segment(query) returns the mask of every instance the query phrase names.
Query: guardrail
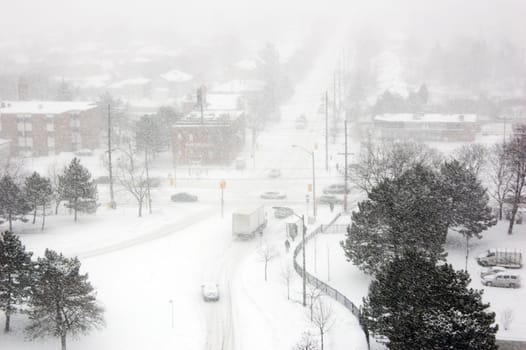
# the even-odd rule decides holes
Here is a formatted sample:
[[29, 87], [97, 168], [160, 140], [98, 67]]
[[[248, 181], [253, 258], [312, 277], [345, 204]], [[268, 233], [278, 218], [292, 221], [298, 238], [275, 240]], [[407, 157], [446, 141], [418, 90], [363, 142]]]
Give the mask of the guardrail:
[[[306, 271], [305, 272], [305, 278], [308, 283], [315, 286], [322, 291], [328, 296], [332, 298], [341, 304], [351, 312], [358, 320], [364, 332], [368, 346], [370, 348], [369, 339], [369, 334], [365, 324], [362, 323], [360, 308], [358, 307], [349, 299], [343, 294], [334, 288], [320, 280]], [[321, 225], [315, 229], [309, 234], [305, 236], [305, 244], [316, 235], [322, 233], [335, 233], [337, 229], [341, 231], [342, 227], [345, 231], [347, 225], [334, 225], [341, 215], [340, 212], [328, 225]], [[293, 265], [296, 272], [303, 278], [303, 269], [296, 260], [297, 257], [303, 248], [303, 244], [301, 241], [296, 247], [293, 254]]]

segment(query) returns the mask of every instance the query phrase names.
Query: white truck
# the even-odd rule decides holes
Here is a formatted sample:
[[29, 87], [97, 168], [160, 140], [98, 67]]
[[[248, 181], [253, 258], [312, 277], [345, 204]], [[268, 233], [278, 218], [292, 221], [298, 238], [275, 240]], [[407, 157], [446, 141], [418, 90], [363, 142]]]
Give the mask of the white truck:
[[500, 266], [510, 268], [522, 268], [522, 256], [521, 252], [516, 250], [500, 249], [489, 249], [477, 257], [477, 261], [479, 265], [484, 266]]
[[264, 206], [259, 206], [254, 208], [248, 208], [234, 211], [232, 215], [232, 233], [235, 238], [245, 239], [249, 239], [254, 237], [256, 233], [262, 233], [267, 224], [267, 221], [265, 213]]

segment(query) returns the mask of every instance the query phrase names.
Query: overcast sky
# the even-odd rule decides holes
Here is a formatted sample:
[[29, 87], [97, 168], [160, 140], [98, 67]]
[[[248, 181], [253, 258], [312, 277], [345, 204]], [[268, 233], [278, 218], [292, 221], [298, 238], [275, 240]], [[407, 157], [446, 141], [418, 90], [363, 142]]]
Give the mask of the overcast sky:
[[322, 0], [318, 1], [300, 0], [145, 0], [15, 0], [5, 1], [0, 16], [0, 37], [12, 39], [37, 40], [51, 37], [55, 39], [82, 37], [96, 40], [114, 33], [145, 36], [156, 33], [203, 34], [225, 30], [249, 37], [253, 33], [258, 36], [275, 36], [282, 28], [303, 30], [311, 25], [330, 24], [335, 18], [350, 21], [357, 26], [367, 22], [371, 26], [381, 27], [384, 32], [417, 32], [424, 35], [441, 36], [456, 34], [508, 35], [525, 44], [526, 28], [524, 17], [526, 13], [526, 1], [520, 0], [383, 0]]

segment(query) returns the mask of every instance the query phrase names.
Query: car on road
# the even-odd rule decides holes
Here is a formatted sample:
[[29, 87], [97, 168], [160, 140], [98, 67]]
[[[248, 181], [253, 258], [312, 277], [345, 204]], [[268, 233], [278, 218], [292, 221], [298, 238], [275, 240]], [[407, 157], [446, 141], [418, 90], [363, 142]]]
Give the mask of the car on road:
[[285, 207], [279, 207], [275, 210], [274, 214], [275, 218], [282, 219], [286, 218], [294, 214], [293, 210], [291, 208]]
[[343, 200], [333, 195], [320, 195], [322, 196], [318, 197], [318, 203], [321, 204], [325, 204], [329, 205], [330, 204], [339, 205], [343, 204]]
[[507, 271], [508, 270], [504, 267], [498, 266], [493, 266], [480, 271], [480, 277], [482, 278], [489, 275], [496, 274], [498, 273]]
[[198, 197], [185, 192], [181, 192], [171, 196], [171, 200], [175, 202], [196, 202], [198, 199]]
[[273, 191], [267, 191], [269, 192], [265, 192], [260, 195], [260, 198], [265, 199], [284, 199], [286, 198], [286, 194], [281, 192]]
[[345, 185], [346, 184], [333, 184], [329, 186], [328, 186], [323, 189], [323, 193], [326, 194], [343, 194], [347, 193], [347, 195], [350, 191], [350, 189], [348, 187], [346, 190]]
[[307, 125], [307, 120], [305, 116], [306, 115], [302, 115], [298, 117], [295, 122], [295, 128], [298, 129], [306, 129]]
[[268, 177], [271, 178], [277, 178], [281, 176], [281, 171], [278, 169], [271, 169], [268, 174]]
[[206, 283], [202, 285], [201, 284], [201, 288], [203, 300], [207, 302], [212, 301], [218, 301], [220, 297], [219, 288], [218, 284], [216, 283]]
[[506, 271], [504, 272], [499, 272], [495, 274], [491, 274], [486, 276], [481, 279], [482, 284], [489, 286], [502, 287], [513, 288], [517, 288], [521, 286], [521, 281], [520, 276], [516, 273]]

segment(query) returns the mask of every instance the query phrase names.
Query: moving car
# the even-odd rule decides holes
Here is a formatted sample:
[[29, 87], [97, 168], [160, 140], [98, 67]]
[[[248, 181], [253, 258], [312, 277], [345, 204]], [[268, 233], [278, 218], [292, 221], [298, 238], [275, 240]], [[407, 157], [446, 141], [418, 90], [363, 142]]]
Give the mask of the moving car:
[[491, 274], [486, 276], [481, 279], [482, 284], [489, 286], [501, 287], [516, 288], [520, 287], [521, 283], [521, 280], [519, 275], [515, 273], [506, 271], [504, 272], [499, 272], [495, 274]]
[[500, 272], [504, 272], [508, 270], [504, 267], [500, 266], [494, 266], [483, 270], [480, 273], [480, 277], [482, 278], [489, 275], [496, 274]]
[[198, 200], [198, 197], [194, 195], [193, 195], [183, 192], [179, 193], [178, 193], [171, 196], [171, 200], [175, 202], [194, 202]]
[[318, 203], [321, 204], [325, 204], [329, 205], [331, 203], [335, 204], [333, 205], [338, 205], [343, 204], [343, 200], [333, 195], [323, 195], [319, 197], [318, 198]]
[[280, 207], [276, 209], [274, 213], [275, 218], [281, 219], [286, 218], [294, 214], [293, 210], [287, 207]]
[[273, 178], [277, 178], [281, 176], [281, 171], [278, 169], [271, 169], [268, 174], [268, 177]]
[[201, 288], [203, 300], [207, 302], [210, 301], [218, 301], [220, 297], [218, 284], [214, 283], [206, 283], [201, 286]]
[[265, 192], [260, 195], [260, 198], [265, 199], [285, 199], [287, 195], [281, 192], [269, 191], [267, 192]]
[[347, 186], [347, 190], [346, 192], [345, 185], [346, 184], [334, 184], [324, 188], [323, 193], [326, 194], [345, 194], [347, 191], [347, 195], [350, 191], [350, 190]]

